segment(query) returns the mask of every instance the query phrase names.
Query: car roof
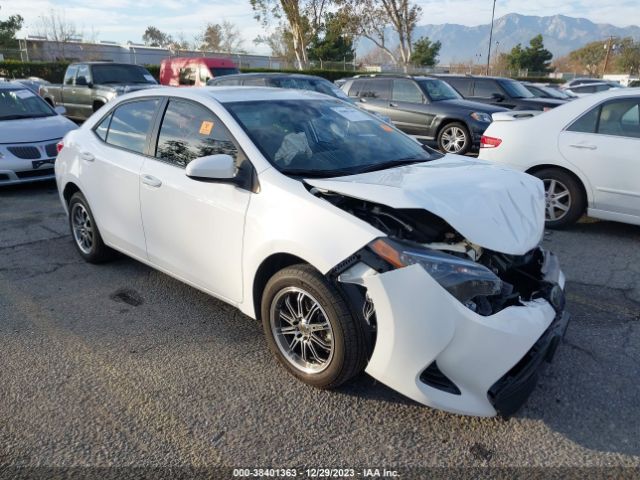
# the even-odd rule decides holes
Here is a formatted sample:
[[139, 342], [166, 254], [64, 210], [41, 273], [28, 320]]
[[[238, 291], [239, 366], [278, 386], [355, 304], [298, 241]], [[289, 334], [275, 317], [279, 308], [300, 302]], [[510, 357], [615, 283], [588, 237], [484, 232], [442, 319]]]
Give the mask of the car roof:
[[28, 89], [28, 87], [21, 83], [12, 81], [0, 81], [0, 90], [7, 90], [24, 89]]
[[317, 79], [326, 80], [322, 77], [313, 75], [294, 73], [268, 72], [252, 72], [248, 73], [243, 73], [227, 75], [216, 77], [212, 80], [217, 81], [233, 78], [258, 78], [262, 77], [279, 78], [292, 78], [313, 79]]
[[440, 78], [461, 78], [478, 79], [501, 80], [505, 80], [518, 81], [511, 78], [506, 77], [494, 76], [474, 75], [468, 74], [434, 74], [433, 76]]
[[131, 93], [119, 98], [135, 98], [153, 96], [166, 96], [196, 100], [214, 100], [220, 103], [274, 100], [295, 100], [336, 99], [314, 91], [277, 88], [269, 87], [227, 86], [209, 86], [207, 87], [177, 88], [161, 87], [146, 89]]

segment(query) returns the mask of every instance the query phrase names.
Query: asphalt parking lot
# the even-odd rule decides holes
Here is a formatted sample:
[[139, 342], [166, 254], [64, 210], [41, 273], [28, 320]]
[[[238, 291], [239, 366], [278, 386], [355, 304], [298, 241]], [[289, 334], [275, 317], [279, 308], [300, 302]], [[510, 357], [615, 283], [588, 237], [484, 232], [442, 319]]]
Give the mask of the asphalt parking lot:
[[545, 244], [559, 255], [568, 279], [568, 308], [573, 316], [566, 339], [526, 406], [512, 420], [481, 419], [445, 414], [414, 403], [363, 375], [350, 385], [333, 392], [315, 390], [293, 380], [270, 356], [259, 324], [230, 307], [133, 260], [123, 258], [102, 266], [86, 265], [75, 252], [54, 183], [0, 189], [0, 466], [95, 466], [331, 466], [617, 466], [640, 467], [640, 227], [606, 222], [584, 222], [568, 231], [547, 233]]

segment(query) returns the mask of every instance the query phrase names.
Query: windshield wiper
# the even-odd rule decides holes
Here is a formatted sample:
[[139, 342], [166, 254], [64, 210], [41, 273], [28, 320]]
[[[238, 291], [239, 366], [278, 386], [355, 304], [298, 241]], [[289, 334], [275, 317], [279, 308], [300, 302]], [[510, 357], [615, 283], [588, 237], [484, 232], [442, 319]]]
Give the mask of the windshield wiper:
[[371, 172], [376, 171], [383, 170], [405, 165], [416, 163], [420, 163], [430, 161], [434, 158], [421, 159], [419, 158], [409, 157], [407, 158], [399, 159], [366, 166], [353, 173], [357, 174]]
[[287, 168], [278, 170], [282, 173], [286, 175], [305, 177], [314, 178], [324, 178], [348, 175], [355, 173], [352, 169], [319, 170], [307, 169], [294, 169], [296, 168], [288, 169]]

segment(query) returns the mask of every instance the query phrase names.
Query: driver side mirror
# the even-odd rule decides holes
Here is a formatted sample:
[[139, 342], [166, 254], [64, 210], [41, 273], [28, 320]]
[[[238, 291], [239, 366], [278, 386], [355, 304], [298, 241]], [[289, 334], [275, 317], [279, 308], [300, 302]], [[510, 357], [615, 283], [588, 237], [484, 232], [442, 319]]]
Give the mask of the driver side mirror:
[[494, 100], [501, 102], [505, 100], [505, 96], [499, 93], [493, 93], [491, 97]]
[[236, 173], [236, 167], [234, 157], [224, 154], [217, 154], [208, 156], [197, 158], [189, 163], [186, 168], [186, 175], [195, 180], [223, 183], [235, 183]]

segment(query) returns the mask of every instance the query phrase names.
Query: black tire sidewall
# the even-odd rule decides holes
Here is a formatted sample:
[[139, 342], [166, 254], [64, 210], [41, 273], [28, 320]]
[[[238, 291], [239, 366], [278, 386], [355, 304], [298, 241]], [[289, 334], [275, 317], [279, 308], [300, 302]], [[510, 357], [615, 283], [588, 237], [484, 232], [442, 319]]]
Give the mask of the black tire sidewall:
[[[111, 252], [109, 248], [104, 245], [103, 241], [93, 214], [89, 205], [86, 199], [82, 193], [76, 192], [69, 201], [68, 208], [69, 215], [68, 216], [69, 227], [71, 232], [73, 243], [77, 251], [86, 262], [93, 263], [100, 263], [109, 259]], [[73, 228], [72, 211], [75, 204], [81, 204], [87, 212], [91, 221], [94, 231], [93, 245], [90, 253], [83, 252], [78, 245], [73, 232]]]
[[[339, 381], [344, 368], [346, 350], [345, 345], [345, 332], [341, 320], [348, 311], [341, 298], [336, 298], [336, 294], [317, 276], [310, 275], [308, 271], [298, 270], [294, 267], [285, 269], [279, 272], [268, 282], [263, 295], [261, 309], [261, 316], [266, 339], [269, 347], [284, 367], [292, 374], [305, 383], [320, 388], [331, 388], [343, 382]], [[297, 287], [309, 293], [320, 303], [328, 318], [333, 332], [334, 350], [333, 357], [328, 367], [320, 373], [308, 374], [295, 368], [281, 353], [271, 330], [270, 317], [271, 305], [278, 292], [287, 287]]]
[[[470, 150], [471, 146], [471, 138], [469, 130], [465, 124], [457, 122], [453, 122], [447, 124], [441, 128], [437, 138], [438, 147], [441, 152], [447, 154], [464, 155]], [[456, 153], [451, 152], [447, 152], [443, 147], [442, 143], [442, 139], [444, 132], [448, 129], [453, 127], [457, 127], [463, 130], [465, 137], [465, 141], [464, 145], [460, 151]]]

